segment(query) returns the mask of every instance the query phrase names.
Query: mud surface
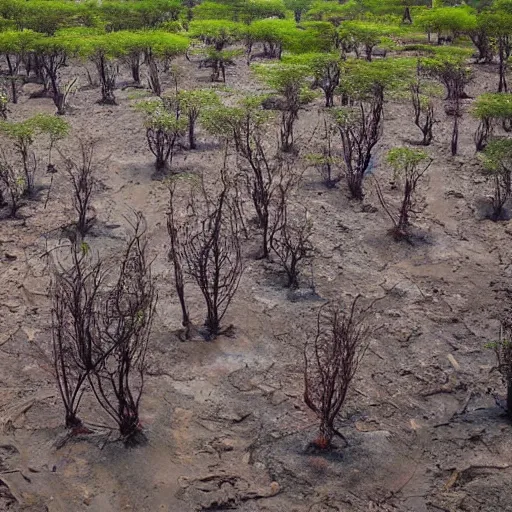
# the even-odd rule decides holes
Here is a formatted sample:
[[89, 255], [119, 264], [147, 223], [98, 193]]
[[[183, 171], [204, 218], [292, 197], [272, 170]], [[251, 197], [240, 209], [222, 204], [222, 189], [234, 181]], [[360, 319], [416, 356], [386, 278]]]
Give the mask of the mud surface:
[[[338, 426], [350, 443], [328, 455], [305, 450], [316, 434], [315, 418], [303, 403], [302, 345], [314, 329], [316, 311], [322, 300], [289, 300], [276, 266], [249, 257], [239, 291], [225, 322], [235, 326], [234, 334], [209, 343], [201, 341], [180, 342], [174, 333], [180, 326], [179, 306], [173, 291], [172, 270], [167, 260], [168, 240], [165, 219], [168, 197], [164, 184], [155, 177], [140, 114], [132, 109], [138, 90], [118, 90], [119, 107], [97, 106], [98, 89], [81, 89], [71, 100], [75, 111], [67, 117], [75, 134], [100, 137], [98, 158], [109, 157], [101, 176], [103, 187], [93, 202], [99, 221], [88, 240], [93, 250], [112, 255], [121, 247], [128, 228], [125, 216], [138, 209], [147, 216], [160, 298], [150, 357], [150, 373], [142, 406], [142, 420], [149, 442], [135, 449], [125, 449], [104, 426], [108, 421], [92, 402], [84, 402], [82, 416], [94, 419], [90, 434], [69, 437], [62, 425], [63, 413], [48, 363], [34, 348], [50, 346], [50, 327], [47, 268], [41, 255], [66, 236], [62, 229], [72, 217], [70, 190], [62, 171], [55, 176], [48, 205], [44, 207], [47, 190], [20, 211], [24, 218], [0, 222], [0, 510], [19, 511], [178, 512], [228, 510], [281, 512], [380, 511], [427, 512], [462, 511], [511, 512], [512, 430], [496, 400], [504, 391], [491, 351], [483, 346], [498, 335], [498, 318], [510, 280], [511, 231], [507, 222], [494, 223], [482, 218], [491, 190], [480, 174], [473, 142], [476, 123], [467, 112], [461, 122], [460, 155], [452, 159], [449, 150], [452, 122], [438, 100], [434, 144], [426, 150], [435, 160], [421, 188], [420, 211], [414, 221], [417, 236], [413, 244], [395, 243], [388, 236], [389, 223], [368, 181], [365, 207], [348, 199], [344, 184], [333, 190], [325, 189], [314, 169], [308, 169], [296, 199], [309, 207], [314, 224], [314, 284], [318, 298], [380, 297], [371, 319], [377, 328]], [[376, 151], [374, 172], [386, 194], [392, 196], [391, 173], [383, 163], [385, 150], [421, 136], [413, 124], [409, 105], [391, 101], [386, 104], [384, 136]], [[175, 171], [212, 173], [219, 168], [223, 152], [201, 131], [197, 151], [182, 151], [175, 160]], [[320, 98], [299, 115], [298, 131], [301, 156], [316, 150], [320, 132]], [[29, 99], [37, 85], [26, 84], [20, 103], [12, 108], [12, 119], [55, 110], [50, 99]], [[228, 86], [249, 92], [260, 88], [243, 61], [228, 71]], [[477, 79], [468, 90], [471, 96], [497, 88], [496, 69], [478, 66]], [[208, 72], [181, 60], [183, 87], [209, 86]], [[202, 323], [199, 293], [189, 285], [194, 322]], [[63, 153], [71, 154], [77, 145], [71, 138], [59, 145]], [[87, 85], [83, 68], [71, 66], [65, 73], [81, 75], [81, 85]], [[40, 171], [38, 183], [48, 188], [50, 177]], [[248, 254], [257, 244], [256, 238], [248, 244]]]

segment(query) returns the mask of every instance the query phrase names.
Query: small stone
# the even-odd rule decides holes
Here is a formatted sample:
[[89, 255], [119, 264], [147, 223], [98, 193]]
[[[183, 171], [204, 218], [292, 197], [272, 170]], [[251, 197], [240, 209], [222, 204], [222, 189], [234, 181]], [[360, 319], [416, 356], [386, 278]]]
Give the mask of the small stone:
[[277, 495], [280, 491], [280, 486], [278, 482], [274, 481], [270, 484], [270, 489], [272, 497], [273, 496]]

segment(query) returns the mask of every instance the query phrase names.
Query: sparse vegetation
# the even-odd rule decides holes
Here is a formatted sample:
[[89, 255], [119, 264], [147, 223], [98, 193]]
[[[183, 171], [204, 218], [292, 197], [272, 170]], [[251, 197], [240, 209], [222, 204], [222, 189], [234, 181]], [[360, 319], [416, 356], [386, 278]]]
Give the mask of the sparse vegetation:
[[[130, 505], [133, 509], [222, 510], [234, 508], [313, 511], [348, 507], [352, 510], [503, 510], [509, 501], [507, 447], [512, 444], [512, 430], [499, 418], [505, 381], [511, 415], [510, 312], [512, 250], [508, 239], [512, 202], [512, 115], [509, 80], [512, 49], [512, 0], [245, 0], [0, 0], [0, 396], [1, 458], [0, 510], [61, 507], [116, 510]], [[493, 351], [482, 351], [481, 340], [494, 337], [498, 320], [504, 325]], [[341, 454], [335, 440], [348, 438], [351, 446]], [[120, 451], [119, 442], [140, 447], [132, 454]], [[365, 309], [373, 296], [382, 306]]]

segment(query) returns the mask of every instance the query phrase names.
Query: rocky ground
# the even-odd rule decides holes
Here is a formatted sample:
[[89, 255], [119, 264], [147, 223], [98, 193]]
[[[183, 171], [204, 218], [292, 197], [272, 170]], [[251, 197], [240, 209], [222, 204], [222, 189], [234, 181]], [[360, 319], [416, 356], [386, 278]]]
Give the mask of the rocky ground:
[[[131, 108], [140, 91], [118, 90], [119, 107], [97, 106], [98, 90], [84, 88], [71, 99], [75, 111], [67, 117], [75, 135], [99, 136], [98, 159], [109, 157], [101, 174], [103, 188], [93, 202], [99, 220], [88, 243], [106, 256], [119, 249], [128, 230], [125, 216], [138, 209], [146, 214], [160, 297], [150, 357], [150, 370], [141, 415], [148, 439], [146, 445], [126, 450], [104, 425], [107, 421], [93, 403], [84, 402], [82, 417], [92, 419], [91, 434], [68, 437], [62, 425], [63, 412], [48, 364], [37, 348], [49, 347], [50, 335], [48, 272], [43, 254], [61, 240], [72, 213], [69, 186], [61, 173], [55, 177], [49, 202], [44, 208], [46, 192], [21, 210], [22, 218], [0, 222], [0, 510], [68, 512], [96, 511], [177, 512], [227, 510], [280, 512], [375, 511], [434, 512], [511, 512], [512, 429], [496, 399], [504, 390], [492, 353], [484, 344], [499, 334], [498, 318], [510, 281], [510, 230], [507, 222], [494, 223], [482, 218], [490, 189], [480, 174], [472, 138], [477, 124], [467, 112], [462, 120], [460, 154], [452, 159], [449, 149], [452, 122], [438, 100], [435, 142], [427, 151], [435, 159], [420, 189], [421, 209], [415, 220], [416, 237], [413, 245], [393, 242], [388, 236], [389, 222], [368, 182], [365, 206], [348, 200], [345, 187], [327, 191], [314, 170], [308, 168], [296, 200], [307, 205], [313, 220], [315, 253], [313, 278], [317, 296], [291, 301], [274, 265], [249, 257], [255, 243], [249, 243], [245, 274], [226, 322], [235, 324], [235, 333], [210, 342], [180, 342], [175, 335], [180, 320], [167, 253], [168, 239], [165, 220], [168, 198], [165, 185], [154, 176], [140, 115]], [[359, 293], [376, 302], [370, 319], [375, 330], [339, 425], [350, 446], [325, 455], [305, 449], [316, 434], [316, 419], [303, 403], [302, 346], [314, 331], [316, 310], [327, 299], [348, 299]], [[418, 138], [409, 105], [393, 101], [386, 105], [384, 136], [377, 149], [374, 172], [388, 196], [394, 194], [383, 156], [387, 149]], [[198, 150], [178, 155], [176, 171], [213, 173], [220, 165], [221, 149], [202, 133]], [[314, 149], [320, 135], [312, 136], [319, 124], [320, 99], [301, 113], [298, 128], [302, 155]], [[28, 97], [38, 86], [26, 84], [20, 103], [12, 108], [12, 118], [21, 119], [38, 112], [54, 112], [51, 100]], [[228, 73], [228, 86], [247, 91], [259, 88], [242, 61]], [[497, 87], [496, 69], [478, 66], [477, 78], [468, 90], [472, 96]], [[208, 72], [182, 61], [184, 86], [208, 85]], [[198, 292], [191, 288], [193, 320], [202, 322]], [[59, 145], [64, 154], [74, 153], [76, 142], [72, 137]], [[50, 179], [41, 172], [38, 183], [47, 187]], [[83, 75], [83, 68], [70, 67], [67, 73]], [[307, 271], [304, 284], [312, 279]]]

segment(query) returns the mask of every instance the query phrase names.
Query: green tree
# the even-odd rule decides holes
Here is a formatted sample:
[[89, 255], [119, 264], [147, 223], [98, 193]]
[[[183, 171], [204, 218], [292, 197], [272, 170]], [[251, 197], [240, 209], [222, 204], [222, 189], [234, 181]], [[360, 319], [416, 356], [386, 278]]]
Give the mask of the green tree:
[[482, 21], [482, 25], [487, 30], [491, 37], [496, 39], [497, 44], [497, 50], [499, 61], [499, 79], [498, 92], [508, 92], [508, 87], [507, 78], [508, 62], [512, 52], [512, 13], [503, 12], [486, 13], [482, 13], [481, 17]]
[[45, 0], [43, 1], [33, 1], [29, 2], [19, 1], [14, 2], [15, 6], [13, 10], [13, 18], [19, 30], [26, 29], [30, 29], [46, 35], [54, 35], [58, 30], [71, 27], [85, 26], [89, 27], [95, 25], [95, 17], [94, 10], [89, 7], [86, 3], [64, 2], [56, 0]]
[[291, 151], [294, 145], [294, 125], [298, 118], [300, 109], [314, 98], [308, 86], [308, 78], [310, 71], [307, 66], [296, 64], [269, 64], [267, 65], [259, 65], [254, 67], [256, 74], [261, 78], [280, 95], [284, 99], [280, 107], [281, 113], [280, 144], [282, 151], [287, 152]]
[[342, 24], [339, 30], [340, 41], [343, 49], [346, 53], [353, 51], [359, 56], [361, 46], [364, 48], [366, 60], [371, 61], [374, 48], [379, 44], [391, 42], [390, 36], [398, 36], [401, 31], [399, 27], [389, 26], [379, 23], [351, 21]]
[[272, 219], [272, 208], [280, 187], [286, 188], [288, 183], [288, 176], [283, 172], [282, 159], [272, 157], [273, 147], [264, 136], [270, 130], [270, 122], [273, 116], [271, 112], [262, 109], [263, 97], [255, 95], [243, 97], [236, 106], [229, 106], [220, 105], [205, 112], [204, 121], [205, 126], [210, 133], [221, 137], [228, 143], [233, 145], [238, 157], [241, 161], [238, 167], [245, 182], [255, 210], [258, 227], [261, 231], [262, 241], [262, 258], [268, 258], [270, 253], [272, 238], [275, 230]]
[[66, 64], [69, 57], [79, 54], [80, 40], [72, 33], [69, 34], [64, 31], [50, 37], [46, 36], [38, 39], [34, 47], [35, 52], [39, 59], [50, 85], [53, 100], [57, 110], [57, 114], [61, 115], [65, 114], [67, 99], [69, 93], [76, 82], [76, 78], [67, 84], [62, 84], [60, 76], [60, 71]]
[[378, 197], [384, 209], [392, 221], [394, 226], [392, 232], [393, 236], [396, 240], [400, 240], [409, 238], [410, 216], [414, 209], [415, 201], [415, 193], [419, 181], [424, 175], [430, 166], [432, 161], [428, 159], [427, 154], [423, 151], [403, 147], [390, 150], [387, 155], [387, 163], [393, 169], [394, 175], [394, 181], [401, 185], [403, 196], [399, 207], [395, 212], [384, 197], [380, 187], [376, 180]]
[[280, 59], [284, 48], [292, 41], [294, 34], [297, 30], [296, 25], [292, 20], [268, 19], [266, 20], [259, 20], [252, 23], [247, 29], [247, 37], [253, 42], [260, 43], [263, 45], [264, 57], [274, 59]]
[[496, 122], [508, 123], [512, 122], [512, 100], [509, 94], [501, 93], [486, 93], [478, 97], [474, 103], [472, 113], [480, 122], [474, 138], [477, 151], [482, 151], [486, 146], [489, 139], [492, 135]]
[[504, 207], [507, 201], [512, 196], [512, 140], [503, 138], [497, 138], [491, 140], [486, 147], [483, 153], [483, 171], [486, 176], [494, 185], [494, 191], [492, 203], [493, 207], [492, 220], [496, 221], [504, 219]]
[[359, 2], [355, 0], [349, 0], [345, 3], [341, 3], [330, 1], [321, 0], [313, 3], [311, 7], [306, 14], [307, 19], [318, 21], [327, 21], [338, 27], [343, 21], [357, 18], [363, 11], [363, 9]]
[[234, 22], [227, 22], [223, 20], [210, 20], [206, 21], [192, 21], [189, 26], [189, 35], [200, 40], [203, 43], [214, 48], [215, 50], [219, 51], [241, 40], [245, 33], [246, 29], [243, 24]]
[[445, 100], [457, 100], [467, 98], [465, 91], [465, 86], [473, 79], [473, 73], [471, 68], [466, 61], [466, 56], [457, 55], [455, 51], [448, 54], [439, 54], [434, 57], [421, 59], [420, 64], [420, 70], [426, 75], [436, 79], [445, 86], [447, 95]]
[[230, 65], [234, 65], [234, 58], [243, 53], [237, 49], [225, 49], [229, 46], [243, 39], [246, 32], [246, 28], [243, 24], [221, 20], [211, 20], [207, 21], [195, 21], [191, 22], [189, 29], [190, 36], [196, 38], [207, 47], [198, 51], [204, 56], [200, 66], [212, 67], [212, 73], [211, 77], [212, 81], [218, 81], [221, 76], [224, 83], [226, 67]]
[[296, 23], [300, 23], [303, 15], [306, 11], [308, 11], [313, 3], [313, 0], [285, 0], [285, 5], [287, 9], [293, 11], [294, 17]]
[[350, 98], [355, 105], [334, 110], [333, 115], [341, 138], [343, 159], [345, 164], [345, 173], [350, 194], [352, 198], [359, 200], [364, 198], [363, 182], [368, 169], [371, 169], [373, 149], [382, 136], [384, 100], [385, 90], [393, 90], [411, 82], [411, 75], [415, 69], [414, 60], [406, 59], [395, 59], [389, 62], [382, 61], [370, 62], [356, 60], [346, 63], [346, 71], [341, 78], [340, 91], [345, 98]]
[[11, 101], [16, 104], [18, 101], [18, 83], [20, 79], [20, 69], [28, 54], [34, 50], [36, 43], [41, 36], [30, 30], [24, 30], [22, 31], [10, 31], [0, 32], [0, 52], [4, 57], [7, 64], [8, 78], [10, 82], [11, 96]]
[[80, 48], [80, 55], [92, 61], [96, 67], [101, 87], [101, 98], [98, 102], [101, 104], [116, 105], [115, 91], [117, 78], [119, 74], [119, 60], [127, 55], [128, 49], [126, 34], [114, 32], [102, 35], [93, 35], [83, 38]]
[[44, 135], [48, 136], [50, 140], [49, 158], [51, 163], [51, 150], [56, 141], [66, 136], [68, 132], [69, 126], [63, 119], [45, 114], [37, 114], [36, 116], [20, 122], [8, 121], [4, 121], [0, 122], [0, 131], [12, 141], [14, 149], [20, 159], [23, 172], [23, 193], [27, 195], [32, 195], [35, 190], [35, 176], [37, 168], [37, 160], [35, 155], [31, 149], [37, 137]]
[[186, 117], [188, 122], [188, 131], [189, 149], [196, 149], [196, 144], [195, 129], [197, 122], [201, 115], [205, 113], [205, 110], [215, 108], [220, 104], [219, 98], [215, 91], [208, 89], [196, 89], [192, 90], [182, 90], [178, 92], [176, 100], [180, 109]]
[[285, 62], [289, 60], [293, 63], [301, 64], [306, 66], [310, 69], [310, 73], [314, 80], [312, 87], [321, 89], [325, 96], [325, 106], [328, 108], [334, 106], [334, 96], [339, 86], [344, 62], [338, 54], [320, 53], [315, 53], [296, 56], [290, 59], [286, 59]]
[[185, 133], [187, 128], [187, 119], [176, 109], [159, 98], [139, 103], [136, 108], [145, 113], [146, 118], [144, 124], [146, 131], [146, 136], [149, 148], [155, 157], [155, 170], [160, 173], [167, 171], [171, 166], [179, 140]]
[[107, 30], [112, 31], [150, 29], [154, 29], [169, 21], [177, 21], [180, 17], [183, 7], [181, 0], [143, 0], [120, 2], [121, 1], [103, 0], [98, 9], [99, 13]]
[[[168, 69], [172, 60], [179, 55], [186, 53], [189, 43], [188, 39], [180, 35], [159, 31], [146, 32], [142, 34], [142, 41], [145, 45], [145, 56], [149, 71], [149, 82], [151, 90], [159, 97], [162, 93], [162, 89], [160, 76], [161, 68]], [[131, 50], [138, 48], [134, 48], [130, 45]]]
[[431, 9], [423, 10], [415, 16], [415, 25], [423, 29], [429, 34], [436, 33], [440, 36], [447, 33], [454, 39], [474, 28], [475, 20], [472, 10], [465, 5], [460, 7], [442, 7]]

